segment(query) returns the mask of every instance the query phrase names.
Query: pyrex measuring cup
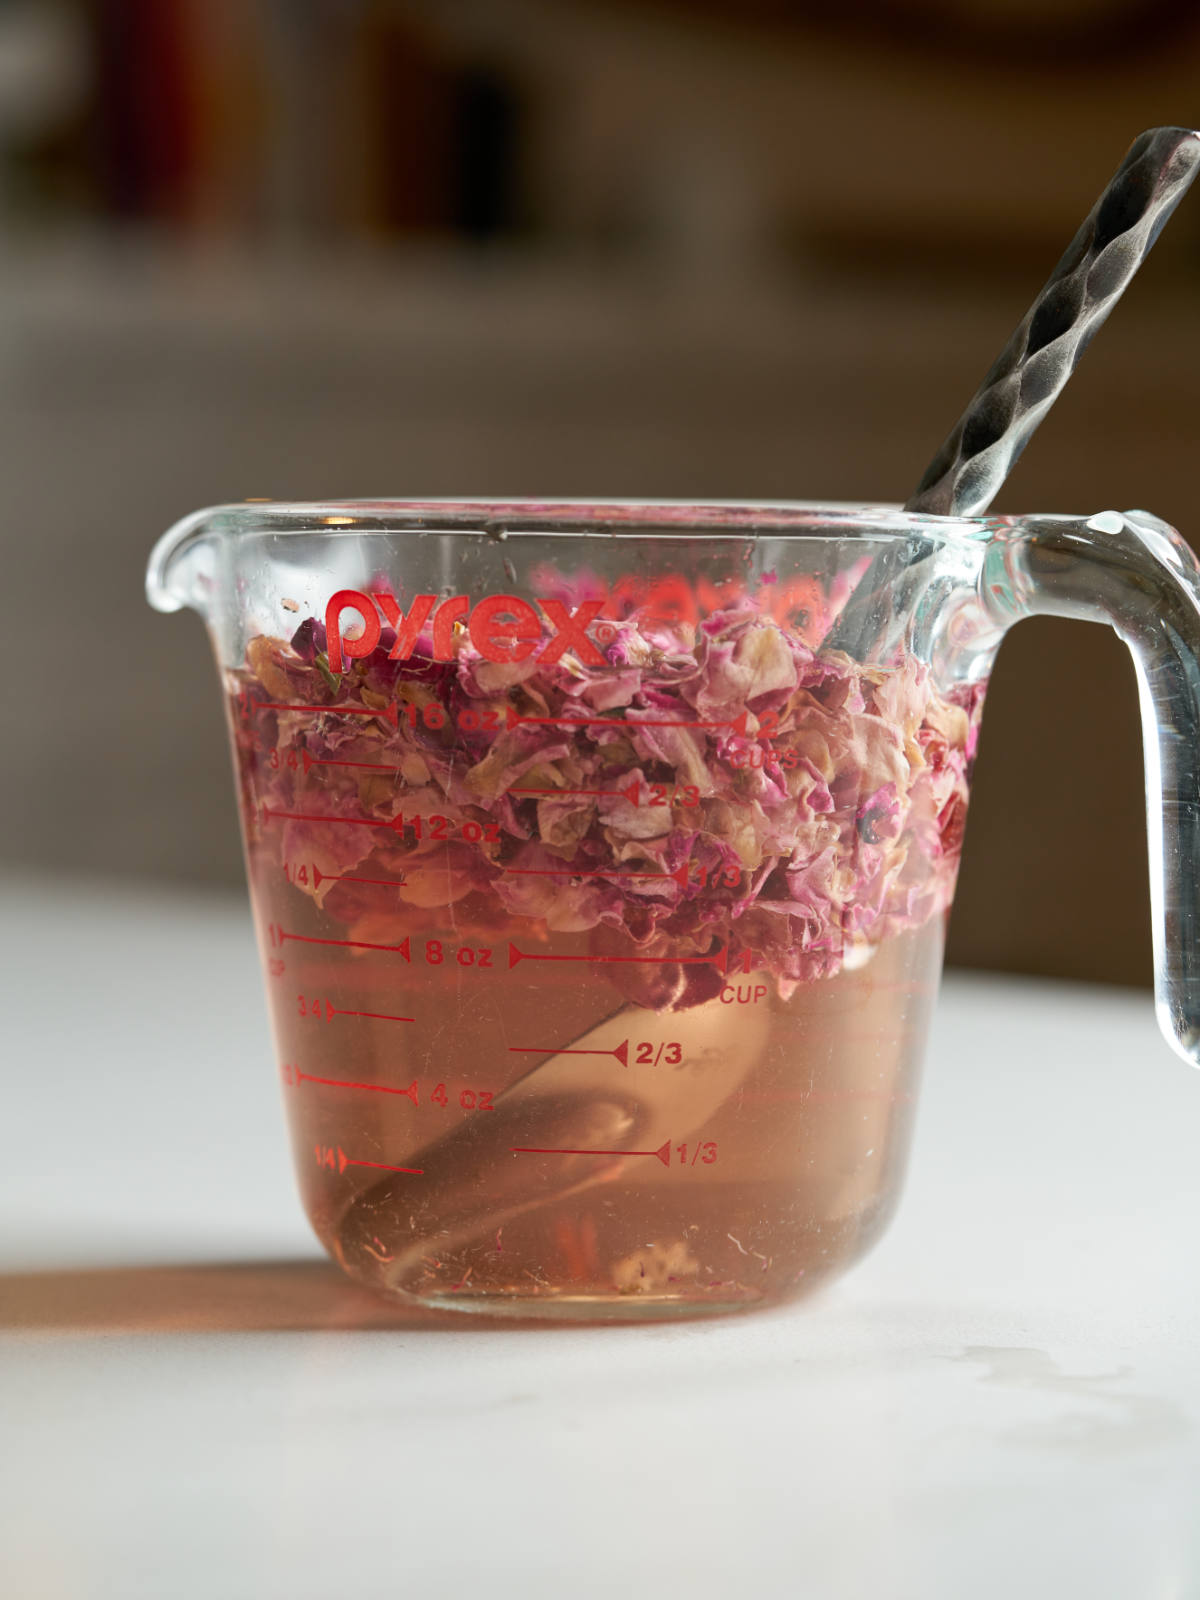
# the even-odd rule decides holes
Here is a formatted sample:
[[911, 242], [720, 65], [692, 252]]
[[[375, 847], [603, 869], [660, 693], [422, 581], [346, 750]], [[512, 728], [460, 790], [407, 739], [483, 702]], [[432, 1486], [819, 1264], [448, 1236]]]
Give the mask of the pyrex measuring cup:
[[[147, 582], [157, 608], [195, 607], [207, 621], [225, 687], [252, 897], [303, 1203], [323, 1244], [356, 1279], [419, 1302], [493, 1313], [625, 1318], [739, 1309], [788, 1297], [845, 1267], [878, 1236], [897, 1200], [962, 839], [984, 687], [1004, 630], [1034, 611], [1107, 620], [1133, 649], [1142, 692], [1153, 867], [1158, 1008], [1168, 1039], [1194, 1061], [1200, 1021], [1196, 942], [1200, 569], [1177, 533], [1146, 513], [1012, 519], [918, 517], [879, 507], [394, 502], [219, 507], [185, 519], [158, 543]], [[876, 585], [853, 633], [835, 627], [849, 594]]]

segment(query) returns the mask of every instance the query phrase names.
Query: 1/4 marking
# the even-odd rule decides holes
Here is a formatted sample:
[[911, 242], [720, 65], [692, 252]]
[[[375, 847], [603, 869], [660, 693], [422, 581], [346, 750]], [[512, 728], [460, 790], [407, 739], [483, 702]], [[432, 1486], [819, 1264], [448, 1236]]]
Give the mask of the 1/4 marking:
[[348, 1167], [365, 1167], [415, 1175], [423, 1175], [423, 1169], [419, 1169], [358, 1158], [349, 1157], [340, 1146], [324, 1146], [316, 1143], [314, 1150], [317, 1165], [342, 1175]]

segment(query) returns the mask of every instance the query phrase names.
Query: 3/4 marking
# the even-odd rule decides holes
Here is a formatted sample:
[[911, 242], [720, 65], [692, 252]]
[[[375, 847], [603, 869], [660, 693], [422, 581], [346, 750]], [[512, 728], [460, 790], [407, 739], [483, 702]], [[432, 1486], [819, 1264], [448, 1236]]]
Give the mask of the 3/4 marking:
[[335, 1016], [343, 1016], [402, 1023], [414, 1022], [412, 1017], [335, 1007], [327, 997], [307, 997], [300, 993], [297, 997], [297, 1009], [299, 1017], [319, 1020], [332, 1021]]

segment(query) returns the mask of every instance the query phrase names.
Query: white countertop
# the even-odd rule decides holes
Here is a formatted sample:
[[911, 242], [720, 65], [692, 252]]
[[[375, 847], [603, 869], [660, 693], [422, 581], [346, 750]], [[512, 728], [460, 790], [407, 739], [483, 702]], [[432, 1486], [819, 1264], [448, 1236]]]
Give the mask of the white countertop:
[[806, 1600], [1008, 1600], [1067, 1595], [1099, 1600], [1189, 1600], [1200, 1593], [1200, 1080], [1159, 1041], [1148, 995], [956, 974], [946, 983], [932, 1044], [909, 1187], [898, 1218], [874, 1254], [842, 1282], [798, 1307], [723, 1321], [610, 1329], [428, 1326], [351, 1287], [320, 1255], [295, 1198], [246, 908], [238, 901], [101, 884], [85, 890], [29, 881], [5, 886], [0, 904], [5, 1052], [0, 1197], [0, 1592], [20, 1600], [371, 1600], [377, 1596], [804, 1596]]

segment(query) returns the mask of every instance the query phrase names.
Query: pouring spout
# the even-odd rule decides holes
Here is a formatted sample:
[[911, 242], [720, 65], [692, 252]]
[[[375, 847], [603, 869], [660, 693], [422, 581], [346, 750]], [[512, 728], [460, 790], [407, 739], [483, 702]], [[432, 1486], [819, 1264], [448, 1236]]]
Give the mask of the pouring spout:
[[207, 618], [210, 614], [216, 583], [216, 520], [219, 508], [207, 508], [190, 514], [178, 521], [161, 536], [152, 550], [146, 574], [146, 594], [150, 605], [159, 612], [170, 613], [189, 606]]

